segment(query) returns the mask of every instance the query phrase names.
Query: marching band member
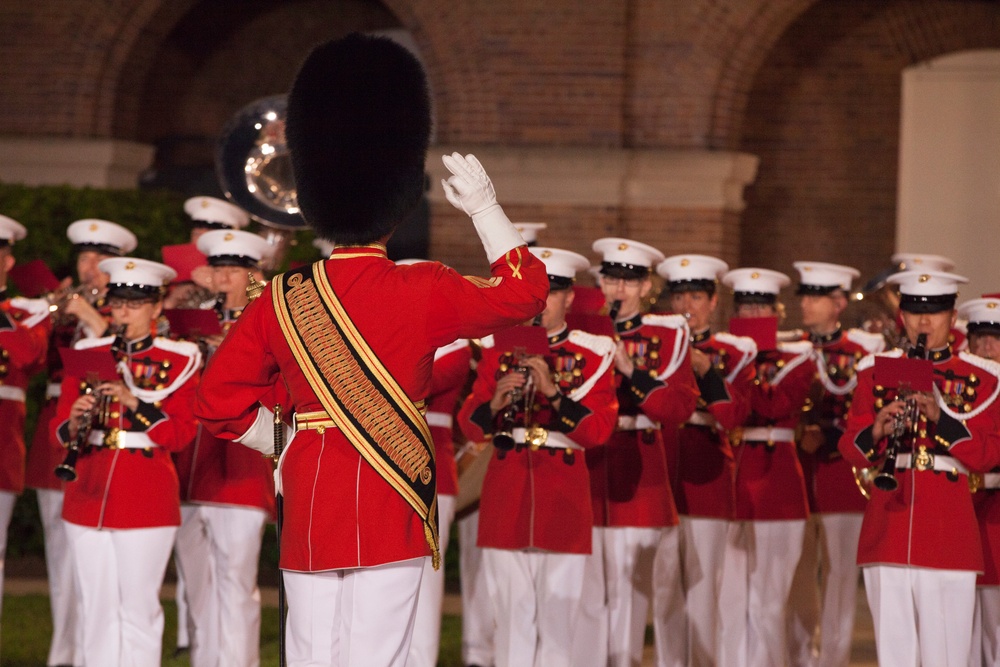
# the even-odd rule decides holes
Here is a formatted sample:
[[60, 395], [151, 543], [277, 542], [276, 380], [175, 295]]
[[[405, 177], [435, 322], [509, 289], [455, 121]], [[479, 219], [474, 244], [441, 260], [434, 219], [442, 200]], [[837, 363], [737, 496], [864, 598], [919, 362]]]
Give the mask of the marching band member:
[[[687, 621], [687, 653], [689, 664], [696, 666], [718, 664], [718, 603], [728, 525], [735, 515], [734, 457], [727, 433], [742, 424], [749, 414], [756, 348], [753, 339], [711, 332], [711, 322], [718, 304], [717, 281], [728, 269], [726, 263], [714, 257], [688, 254], [668, 257], [658, 265], [657, 272], [667, 281], [672, 311], [686, 317], [691, 333], [690, 358], [700, 396], [695, 411], [679, 431], [677, 439], [668, 449], [671, 483], [680, 516], [682, 569]], [[664, 631], [656, 634], [665, 638], [677, 634]]]
[[287, 646], [289, 664], [402, 665], [406, 662], [425, 557], [438, 561], [433, 446], [420, 408], [430, 389], [434, 350], [457, 339], [478, 337], [529, 318], [541, 310], [548, 286], [543, 265], [530, 254], [497, 202], [490, 179], [474, 156], [446, 155], [444, 162], [453, 175], [443, 183], [448, 200], [471, 215], [491, 264], [491, 278], [464, 277], [435, 261], [398, 267], [386, 257], [385, 241], [422, 196], [430, 120], [426, 83], [420, 64], [410, 53], [389, 39], [352, 34], [314, 49], [298, 73], [289, 96], [286, 130], [302, 214], [319, 236], [337, 242], [331, 258], [275, 277], [233, 326], [208, 367], [198, 397], [196, 414], [208, 431], [272, 454], [274, 417], [258, 403], [279, 382], [286, 386], [295, 409], [295, 435], [283, 451], [278, 477], [285, 510], [281, 542], [281, 566], [289, 603]]
[[606, 441], [614, 429], [617, 406], [612, 380], [615, 345], [613, 339], [567, 328], [566, 314], [573, 303], [575, 274], [589, 266], [586, 257], [556, 248], [533, 247], [530, 252], [544, 262], [549, 279], [549, 295], [540, 323], [549, 338], [547, 355], [524, 355], [490, 337], [483, 340], [483, 359], [479, 362], [472, 392], [458, 415], [465, 437], [478, 442], [493, 433], [494, 454], [489, 464], [480, 501], [479, 545], [482, 549], [487, 582], [497, 621], [495, 640], [497, 667], [520, 665], [571, 666], [578, 600], [583, 588], [586, 555], [591, 552], [592, 519], [589, 476], [583, 451]]
[[[99, 262], [107, 258], [121, 256], [135, 249], [138, 241], [132, 232], [117, 224], [100, 220], [81, 220], [70, 224], [67, 234], [76, 252], [75, 268], [78, 286], [73, 290], [68, 281], [62, 289], [66, 294], [56, 303], [47, 355], [48, 377], [45, 402], [39, 411], [35, 430], [27, 456], [26, 485], [36, 491], [43, 531], [53, 631], [47, 665], [79, 664], [77, 616], [78, 599], [74, 571], [62, 516], [64, 494], [63, 483], [53, 472], [64, 457], [64, 448], [52, 436], [49, 424], [55, 416], [62, 380], [62, 364], [58, 350], [63, 347], [71, 347], [81, 338], [91, 335], [103, 335], [109, 328], [111, 316], [106, 297], [108, 275], [98, 269]], [[73, 313], [84, 314], [80, 320]]]
[[[604, 445], [587, 449], [586, 456], [590, 473], [595, 528], [581, 612], [582, 617], [575, 664], [600, 664], [604, 650], [594, 642], [605, 641], [609, 665], [631, 665], [640, 662], [649, 605], [663, 602], [667, 608], [676, 608], [681, 598], [678, 563], [678, 520], [670, 485], [664, 447], [664, 434], [672, 434], [690, 415], [696, 406], [697, 390], [688, 357], [688, 328], [683, 316], [642, 314], [643, 305], [653, 287], [651, 269], [664, 255], [648, 245], [617, 237], [596, 240], [592, 248], [601, 255], [601, 288], [611, 309], [616, 332], [615, 379], [619, 404], [618, 428]], [[659, 558], [674, 563], [664, 568], [654, 587], [654, 562]], [[606, 597], [607, 607], [601, 620], [602, 604]], [[677, 628], [671, 629], [673, 639], [678, 637]]]
[[[102, 260], [98, 268], [109, 275], [108, 300], [112, 310], [112, 323], [122, 334], [78, 341], [75, 349], [102, 351], [114, 356], [121, 380], [103, 381], [92, 389], [97, 394], [78, 394], [84, 377], [65, 376], [53, 426], [58, 442], [78, 448], [79, 456], [74, 469], [79, 478], [66, 484], [63, 516], [81, 598], [82, 649], [83, 665], [159, 664], [164, 620], [158, 596], [179, 521], [178, 479], [169, 453], [188, 447], [196, 431], [191, 409], [202, 357], [195, 344], [152, 337], [151, 324], [160, 313], [163, 288], [175, 274], [172, 269], [156, 262], [125, 257]], [[91, 426], [94, 411], [103, 416], [104, 423]]]
[[[455, 515], [458, 478], [453, 441], [454, 429], [454, 416], [461, 398], [460, 394], [469, 379], [472, 353], [469, 340], [459, 339], [436, 350], [431, 375], [431, 388], [428, 397], [426, 419], [434, 444], [437, 478], [438, 526], [442, 553], [447, 552], [451, 527]], [[408, 667], [434, 667], [438, 661], [442, 607], [445, 581], [443, 568], [434, 569], [430, 562], [425, 562], [425, 569], [421, 583], [415, 625], [407, 663]], [[396, 265], [407, 265], [427, 260], [398, 260]]]
[[[994, 400], [1000, 391], [1000, 365], [965, 353], [954, 354], [948, 342], [955, 315], [954, 305], [959, 284], [968, 280], [961, 276], [939, 271], [901, 271], [888, 279], [899, 287], [902, 316], [908, 342], [917, 351], [924, 346], [933, 366], [933, 391], [902, 395], [892, 385], [896, 376], [876, 377], [882, 357], [901, 357], [901, 351], [866, 357], [858, 366], [859, 376], [846, 427], [838, 446], [846, 461], [860, 468], [881, 462], [888, 451], [894, 453], [894, 476], [883, 470], [885, 490], [873, 488], [863, 521], [858, 554], [874, 622], [878, 663], [885, 667], [918, 664], [967, 667], [970, 651], [977, 571], [983, 572], [983, 554], [969, 486], [969, 474], [989, 469], [1000, 462], [1000, 405]], [[917, 345], [926, 336], [926, 346]]]
[[0, 595], [3, 588], [3, 566], [6, 554], [7, 534], [17, 496], [23, 491], [25, 483], [25, 454], [24, 431], [26, 412], [26, 391], [30, 377], [44, 365], [48, 339], [51, 329], [48, 303], [42, 299], [9, 298], [7, 294], [7, 277], [15, 262], [13, 247], [16, 242], [25, 238], [27, 232], [22, 225], [9, 217], [0, 215], [0, 427], [3, 433], [3, 446], [0, 450]]
[[[856, 564], [857, 547], [866, 500], [858, 490], [852, 468], [839, 453], [837, 444], [846, 424], [846, 416], [857, 382], [856, 365], [865, 356], [882, 351], [885, 341], [882, 335], [853, 328], [844, 330], [839, 321], [847, 306], [852, 282], [861, 273], [852, 267], [820, 262], [801, 261], [793, 263], [800, 276], [798, 290], [805, 336], [815, 348], [815, 376], [810, 405], [804, 412], [799, 454], [804, 470], [810, 504], [810, 517], [789, 603], [790, 613], [789, 644], [792, 664], [797, 666], [848, 667], [856, 606], [855, 601], [859, 571]], [[814, 645], [818, 630], [819, 644]]]
[[[735, 518], [728, 537], [720, 600], [720, 665], [772, 667], [786, 664], [785, 611], [795, 569], [801, 552], [808, 509], [803, 473], [796, 453], [795, 430], [812, 383], [814, 370], [812, 344], [807, 341], [777, 342], [761, 342], [755, 364], [756, 374], [750, 393], [751, 413], [733, 443], [735, 447]], [[733, 289], [736, 318], [780, 318], [779, 290], [791, 282], [784, 273], [761, 268], [740, 268], [723, 275], [723, 282]]]
[[[257, 579], [260, 548], [266, 521], [275, 515], [275, 498], [272, 463], [254, 451], [214, 436], [199, 426], [193, 445], [174, 456], [180, 480], [182, 524], [177, 533], [176, 552], [177, 567], [185, 583], [185, 595], [193, 633], [189, 632], [192, 667], [239, 666], [259, 664], [261, 609]], [[264, 279], [259, 267], [268, 249], [267, 240], [255, 233], [217, 228], [199, 236], [196, 247], [207, 257], [214, 287], [219, 293], [217, 313], [224, 333], [205, 338], [210, 356], [248, 304], [247, 288], [252, 273], [256, 281]]]
[[[982, 540], [984, 559], [984, 571], [977, 579], [975, 616], [969, 666], [995, 667], [1000, 666], [1000, 557], [1000, 492], [1000, 467], [995, 467], [976, 479], [973, 502]], [[990, 296], [965, 302], [958, 309], [958, 318], [967, 321], [968, 342], [971, 353], [994, 362], [1000, 362], [1000, 298]]]

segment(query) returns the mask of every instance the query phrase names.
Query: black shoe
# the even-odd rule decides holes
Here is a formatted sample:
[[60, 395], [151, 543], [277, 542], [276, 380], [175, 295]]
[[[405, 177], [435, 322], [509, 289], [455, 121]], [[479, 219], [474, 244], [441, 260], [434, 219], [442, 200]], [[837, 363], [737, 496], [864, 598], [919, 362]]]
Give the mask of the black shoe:
[[173, 658], [176, 659], [185, 654], [189, 654], [190, 650], [189, 646], [178, 646], [175, 650], [173, 654]]

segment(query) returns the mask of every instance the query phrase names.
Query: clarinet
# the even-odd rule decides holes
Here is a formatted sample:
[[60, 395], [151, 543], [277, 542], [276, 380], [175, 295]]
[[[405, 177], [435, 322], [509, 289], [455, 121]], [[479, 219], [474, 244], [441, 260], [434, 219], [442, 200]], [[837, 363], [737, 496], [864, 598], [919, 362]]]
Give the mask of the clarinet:
[[[907, 424], [910, 424], [911, 433], [916, 427], [919, 411], [914, 398], [910, 397], [905, 399], [905, 408], [894, 417], [892, 430], [886, 449], [885, 460], [881, 470], [873, 482], [876, 488], [885, 491], [895, 491], [899, 485], [895, 477], [896, 461], [900, 448], [904, 446], [907, 438]], [[908, 351], [908, 358], [926, 359], [926, 348], [927, 334], [921, 333], [917, 338], [916, 344]]]

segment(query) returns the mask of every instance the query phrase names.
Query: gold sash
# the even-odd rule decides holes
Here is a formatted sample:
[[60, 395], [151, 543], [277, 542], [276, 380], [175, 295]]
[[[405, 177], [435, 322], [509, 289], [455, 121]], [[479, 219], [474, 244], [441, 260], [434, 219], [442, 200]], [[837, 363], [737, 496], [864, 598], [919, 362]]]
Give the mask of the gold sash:
[[282, 331], [299, 365], [329, 416], [363, 457], [416, 511], [424, 523], [425, 537], [431, 549], [434, 568], [438, 569], [440, 561], [437, 522], [436, 485], [433, 442], [424, 417], [382, 364], [359, 333], [334, 292], [326, 274], [324, 260], [276, 277], [272, 281], [273, 304]]

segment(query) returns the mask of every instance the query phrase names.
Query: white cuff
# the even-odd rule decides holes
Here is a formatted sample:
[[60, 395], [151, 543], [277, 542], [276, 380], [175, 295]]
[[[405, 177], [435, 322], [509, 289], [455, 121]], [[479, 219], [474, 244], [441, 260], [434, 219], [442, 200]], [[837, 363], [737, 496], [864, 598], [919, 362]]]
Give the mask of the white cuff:
[[249, 429], [234, 441], [269, 456], [274, 456], [274, 414], [270, 409], [260, 406], [254, 423]]
[[520, 234], [508, 218], [499, 204], [495, 204], [472, 216], [473, 223], [484, 247], [490, 264], [501, 258], [509, 251], [522, 245], [526, 245]]

